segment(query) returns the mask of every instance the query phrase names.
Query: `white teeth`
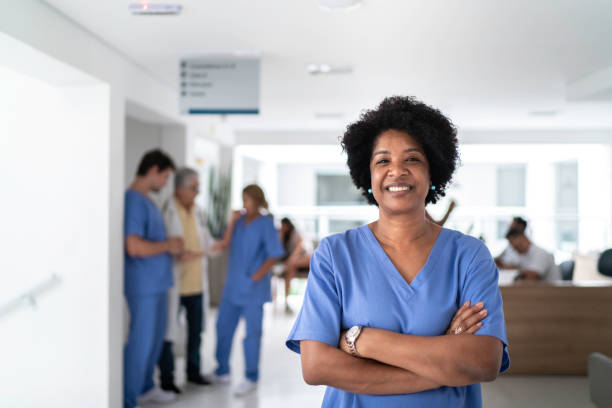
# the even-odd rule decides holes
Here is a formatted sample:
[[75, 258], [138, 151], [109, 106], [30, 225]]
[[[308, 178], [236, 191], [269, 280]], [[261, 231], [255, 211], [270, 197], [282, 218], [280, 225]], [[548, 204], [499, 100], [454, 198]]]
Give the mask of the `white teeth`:
[[409, 187], [407, 186], [392, 186], [388, 188], [389, 191], [394, 192], [405, 191], [409, 190]]

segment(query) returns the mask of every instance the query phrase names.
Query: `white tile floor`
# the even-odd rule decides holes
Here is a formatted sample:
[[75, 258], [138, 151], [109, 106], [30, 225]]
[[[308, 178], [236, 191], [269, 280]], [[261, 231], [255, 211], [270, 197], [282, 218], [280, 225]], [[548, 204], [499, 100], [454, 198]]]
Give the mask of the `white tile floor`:
[[[174, 403], [168, 405], [173, 408], [234, 407], [272, 408], [277, 407], [290, 407], [295, 408], [320, 406], [325, 388], [305, 385], [301, 376], [299, 357], [285, 347], [284, 341], [292, 325], [295, 315], [286, 315], [280, 305], [267, 304], [265, 309], [264, 332], [259, 387], [258, 391], [246, 397], [236, 398], [231, 394], [231, 386], [209, 386], [201, 387], [184, 383], [184, 358], [178, 357], [176, 371], [177, 383], [184, 391]], [[532, 377], [502, 376], [492, 383], [484, 384], [483, 389], [484, 406], [496, 408], [525, 407], [552, 408], [569, 407], [573, 408], [594, 407], [589, 401], [587, 378], [583, 377]], [[242, 351], [242, 339], [244, 335], [244, 325], [242, 321], [236, 333], [231, 360], [233, 386], [242, 379], [244, 363]], [[214, 350], [215, 341], [214, 326], [215, 312], [213, 309], [203, 344], [203, 371], [207, 373], [215, 369]], [[145, 405], [144, 407], [159, 407], [159, 405]]]

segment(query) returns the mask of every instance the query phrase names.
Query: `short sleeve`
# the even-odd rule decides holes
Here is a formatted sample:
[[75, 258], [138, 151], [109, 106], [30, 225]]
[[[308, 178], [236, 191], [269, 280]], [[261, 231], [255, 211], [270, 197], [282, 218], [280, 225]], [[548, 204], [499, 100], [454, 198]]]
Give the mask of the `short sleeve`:
[[125, 216], [124, 220], [125, 236], [134, 235], [144, 238], [146, 233], [146, 208], [138, 197], [128, 192], [125, 197]]
[[279, 238], [278, 233], [274, 225], [273, 218], [269, 216], [265, 223], [264, 228], [264, 247], [266, 255], [266, 259], [273, 258], [278, 258], [283, 256], [285, 252]]
[[534, 251], [534, 253], [521, 265], [521, 269], [535, 272], [539, 274], [541, 278], [545, 277], [546, 273], [550, 268], [550, 261], [547, 253], [540, 251]]
[[487, 311], [487, 316], [483, 321], [483, 326], [474, 334], [479, 335], [486, 335], [498, 338], [502, 341], [503, 345], [502, 363], [500, 369], [500, 373], [505, 371], [509, 368], [510, 362], [507, 348], [508, 344], [506, 332], [502, 298], [498, 283], [498, 270], [488, 250], [482, 243], [478, 242], [478, 248], [468, 267], [462, 289], [461, 294], [461, 304], [469, 300], [472, 304], [483, 302], [484, 306]]
[[303, 305], [299, 314], [286, 342], [287, 347], [295, 352], [300, 353], [300, 340], [313, 340], [325, 343], [337, 348], [340, 332], [341, 311], [340, 300], [333, 272], [331, 254], [327, 240], [323, 240], [311, 258], [310, 269]]

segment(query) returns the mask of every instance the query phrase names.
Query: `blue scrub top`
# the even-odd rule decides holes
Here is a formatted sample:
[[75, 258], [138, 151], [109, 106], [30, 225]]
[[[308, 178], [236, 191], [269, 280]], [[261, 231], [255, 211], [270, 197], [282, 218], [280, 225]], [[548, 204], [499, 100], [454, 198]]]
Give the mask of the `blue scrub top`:
[[[156, 294], [167, 290], [173, 285], [172, 266], [172, 256], [166, 253], [148, 257], [131, 257], [125, 250], [124, 267], [124, 288], [126, 296]], [[124, 236], [136, 235], [147, 241], [159, 242], [167, 240], [166, 230], [162, 214], [152, 201], [146, 196], [135, 190], [126, 190], [125, 198]]]
[[272, 216], [260, 216], [246, 225], [244, 214], [236, 222], [232, 236], [226, 282], [223, 294], [223, 300], [239, 305], [260, 305], [271, 300], [270, 281], [270, 273], [258, 282], [253, 281], [251, 277], [268, 258], [280, 258], [284, 253]]
[[[504, 344], [501, 373], [510, 366], [501, 294], [498, 285], [498, 271], [488, 250], [481, 241], [453, 230], [442, 229], [425, 265], [410, 284], [401, 276], [376, 239], [369, 227], [365, 225], [324, 239], [312, 257], [304, 303], [286, 343], [291, 350], [300, 353], [299, 340], [315, 340], [337, 347], [341, 331], [356, 325], [379, 328], [401, 333], [422, 336], [439, 336], [445, 333], [454, 314], [465, 301], [483, 302], [488, 313], [477, 335], [489, 335], [500, 339]], [[482, 407], [481, 386], [477, 384], [460, 387], [447, 387], [411, 394], [379, 396], [349, 393], [332, 387], [327, 387], [322, 407]]]

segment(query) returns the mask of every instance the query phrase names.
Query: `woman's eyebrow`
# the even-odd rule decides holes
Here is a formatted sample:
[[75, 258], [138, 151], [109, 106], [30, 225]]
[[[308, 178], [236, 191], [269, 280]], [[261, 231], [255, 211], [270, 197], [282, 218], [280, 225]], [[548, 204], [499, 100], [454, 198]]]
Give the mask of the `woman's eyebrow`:
[[[416, 148], [408, 148], [410, 149], [405, 149], [404, 152], [405, 153], [413, 152], [414, 151], [424, 154], [424, 152], [422, 149]], [[381, 150], [376, 152], [372, 155], [375, 156], [381, 154], [387, 154], [391, 153], [387, 150]]]

